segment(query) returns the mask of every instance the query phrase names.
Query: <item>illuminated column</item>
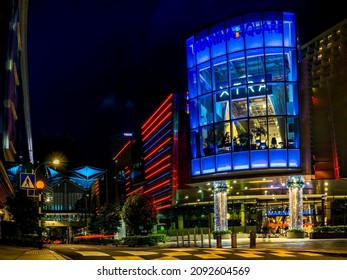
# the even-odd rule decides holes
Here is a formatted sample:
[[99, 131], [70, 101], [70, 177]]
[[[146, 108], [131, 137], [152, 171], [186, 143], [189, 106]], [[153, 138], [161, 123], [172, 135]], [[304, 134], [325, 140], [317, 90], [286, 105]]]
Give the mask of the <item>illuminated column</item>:
[[214, 185], [214, 230], [227, 230], [228, 228], [227, 211], [227, 185], [223, 182], [215, 182]]
[[289, 177], [288, 181], [287, 186], [289, 190], [289, 229], [294, 229], [292, 228], [301, 229], [303, 228], [303, 192], [304, 182], [301, 176], [298, 176], [294, 177]]

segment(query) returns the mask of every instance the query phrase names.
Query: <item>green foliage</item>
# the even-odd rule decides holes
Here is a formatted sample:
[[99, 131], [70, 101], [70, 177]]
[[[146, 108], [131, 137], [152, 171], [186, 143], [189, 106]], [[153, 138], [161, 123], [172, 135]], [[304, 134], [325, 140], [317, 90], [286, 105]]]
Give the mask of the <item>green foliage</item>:
[[33, 234], [37, 231], [38, 227], [38, 206], [36, 202], [35, 202], [33, 198], [27, 196], [26, 192], [22, 190], [17, 190], [15, 197], [7, 197], [7, 206], [10, 213], [11, 213], [16, 226], [16, 233], [12, 233], [21, 236], [27, 234]]
[[231, 234], [231, 230], [216, 230], [212, 231], [213, 236], [214, 235], [225, 234]]
[[329, 232], [340, 233], [347, 233], [347, 226], [343, 225], [339, 225], [341, 226], [318, 226], [313, 228], [313, 232], [327, 233]]
[[132, 236], [128, 236], [124, 238], [124, 244], [130, 246], [130, 247], [141, 246], [145, 245], [152, 246], [158, 245], [160, 243], [165, 243], [166, 241], [166, 235], [164, 234], [153, 234], [145, 236], [136, 235]]
[[88, 229], [92, 232], [98, 232], [106, 234], [107, 233], [117, 233], [118, 229], [121, 225], [121, 213], [120, 209], [117, 205], [113, 204], [106, 204], [100, 208], [99, 212], [94, 215], [91, 216], [91, 220], [88, 226]]
[[152, 232], [152, 229], [155, 224], [157, 224], [158, 217], [158, 213], [154, 204], [152, 196], [145, 194], [141, 192], [136, 192], [127, 198], [123, 207], [122, 212], [122, 216], [124, 221], [128, 227], [130, 235], [145, 235]]
[[286, 232], [292, 232], [297, 233], [304, 232], [304, 230], [303, 229], [295, 228], [290, 228], [292, 229], [287, 229]]

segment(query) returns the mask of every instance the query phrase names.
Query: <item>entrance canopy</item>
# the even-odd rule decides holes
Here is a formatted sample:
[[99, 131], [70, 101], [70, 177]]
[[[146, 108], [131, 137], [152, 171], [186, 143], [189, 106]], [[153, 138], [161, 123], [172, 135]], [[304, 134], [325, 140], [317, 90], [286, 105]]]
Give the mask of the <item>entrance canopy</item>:
[[[89, 166], [85, 166], [66, 171], [62, 172], [59, 172], [53, 168], [52, 168], [47, 165], [45, 168], [45, 175], [48, 180], [47, 183], [48, 186], [52, 187], [59, 183], [65, 179], [71, 181], [71, 182], [84, 188], [85, 189], [89, 189], [97, 178], [98, 178], [105, 173], [105, 170], [94, 167]], [[14, 183], [17, 179], [21, 170], [20, 165], [10, 166], [7, 170], [10, 180]]]

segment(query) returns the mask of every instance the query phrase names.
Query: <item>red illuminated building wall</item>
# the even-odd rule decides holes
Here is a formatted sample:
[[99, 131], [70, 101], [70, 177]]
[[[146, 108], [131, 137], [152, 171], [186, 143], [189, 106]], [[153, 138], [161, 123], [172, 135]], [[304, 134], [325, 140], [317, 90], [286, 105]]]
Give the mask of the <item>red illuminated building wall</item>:
[[[179, 185], [185, 185], [182, 181], [186, 181], [187, 177], [184, 172], [179, 171], [187, 160], [183, 160], [186, 156], [185, 147], [184, 133], [180, 133], [180, 139], [178, 136], [178, 132], [182, 125], [180, 118], [185, 116], [180, 116], [183, 108], [184, 112], [184, 103], [181, 103], [182, 97], [175, 94], [170, 94], [149, 117], [143, 124], [141, 128], [142, 153], [143, 165], [143, 182], [136, 186], [132, 185], [127, 191], [127, 196], [140, 189], [146, 194], [150, 195], [154, 198], [154, 202], [158, 210], [168, 208], [175, 203], [177, 190]], [[179, 178], [178, 174], [182, 175], [182, 179]], [[180, 155], [177, 154], [179, 149]]]

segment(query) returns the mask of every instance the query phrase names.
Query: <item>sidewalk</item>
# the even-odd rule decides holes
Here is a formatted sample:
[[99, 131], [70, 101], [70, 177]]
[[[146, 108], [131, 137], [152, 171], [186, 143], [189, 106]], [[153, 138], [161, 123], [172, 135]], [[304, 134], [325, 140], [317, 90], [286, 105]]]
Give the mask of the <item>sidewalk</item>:
[[46, 248], [42, 248], [44, 249], [31, 249], [27, 250], [24, 254], [20, 256], [17, 260], [67, 260], [64, 257], [53, 251]]

